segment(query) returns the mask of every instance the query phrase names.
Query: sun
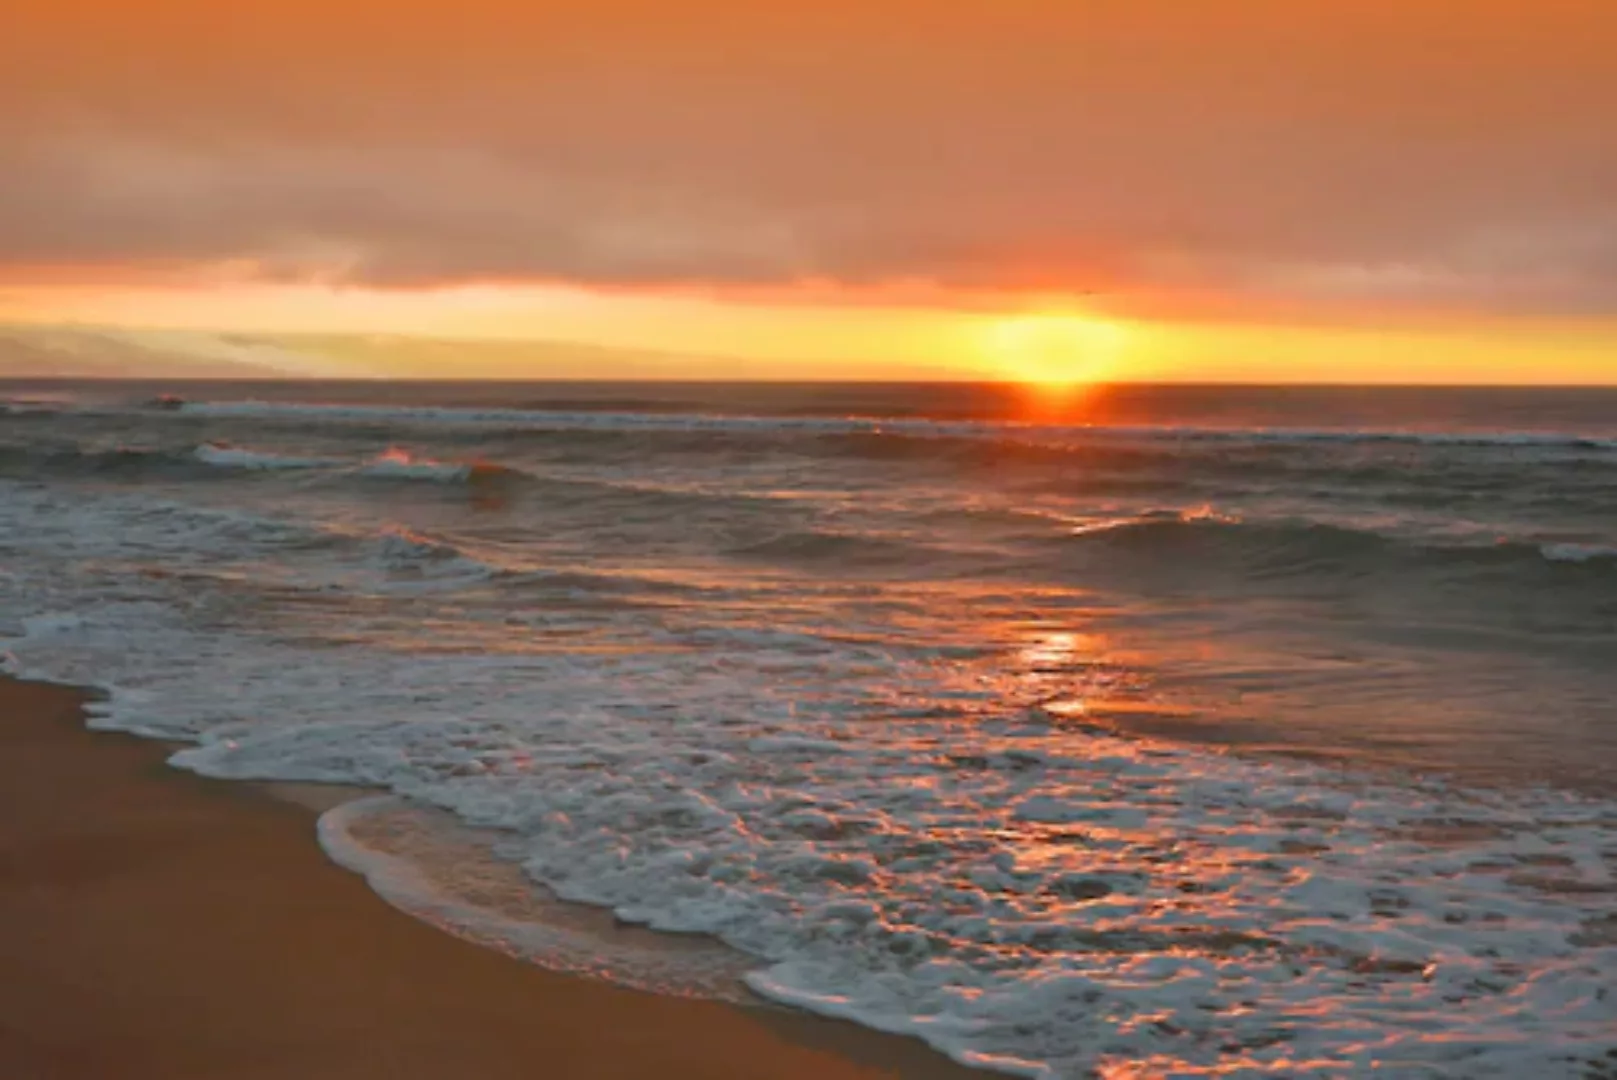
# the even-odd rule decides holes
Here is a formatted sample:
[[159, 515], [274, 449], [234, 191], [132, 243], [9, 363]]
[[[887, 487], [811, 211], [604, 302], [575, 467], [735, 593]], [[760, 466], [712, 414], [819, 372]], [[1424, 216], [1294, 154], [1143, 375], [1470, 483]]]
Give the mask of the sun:
[[1106, 379], [1116, 368], [1126, 343], [1126, 331], [1116, 323], [1090, 316], [1062, 313], [1044, 313], [1013, 316], [993, 321], [987, 326], [983, 344], [984, 353], [996, 372], [1014, 381], [1056, 391], [1070, 390]]

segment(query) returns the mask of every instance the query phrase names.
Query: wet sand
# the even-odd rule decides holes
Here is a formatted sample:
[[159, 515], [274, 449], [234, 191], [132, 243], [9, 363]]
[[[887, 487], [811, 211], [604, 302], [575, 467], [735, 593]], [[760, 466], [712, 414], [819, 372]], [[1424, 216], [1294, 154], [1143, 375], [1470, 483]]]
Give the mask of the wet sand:
[[453, 937], [388, 907], [355, 876], [329, 862], [314, 842], [314, 811], [249, 785], [212, 781], [167, 768], [161, 744], [84, 729], [82, 694], [66, 689], [0, 679], [0, 1076], [13, 1080], [56, 1078], [467, 1078], [609, 1077], [740, 1078], [982, 1078], [918, 1044], [803, 1014], [652, 995], [536, 968]]

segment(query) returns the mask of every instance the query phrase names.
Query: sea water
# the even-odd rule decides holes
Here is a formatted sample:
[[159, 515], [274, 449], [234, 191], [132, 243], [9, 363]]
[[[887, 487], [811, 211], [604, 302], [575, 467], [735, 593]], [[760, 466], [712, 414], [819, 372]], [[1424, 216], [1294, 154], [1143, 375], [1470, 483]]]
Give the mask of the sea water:
[[1201, 1075], [1586, 1076], [1613, 1069], [1617, 1031], [1617, 393], [1120, 388], [1052, 414], [985, 387], [205, 385], [12, 387], [0, 416], [0, 641], [10, 670], [107, 689], [92, 723], [190, 743], [173, 763], [211, 776], [360, 784], [381, 793], [326, 814], [320, 840], [397, 905], [539, 962], [672, 992], [761, 996], [923, 1038], [959, 1059], [1029, 1076]]

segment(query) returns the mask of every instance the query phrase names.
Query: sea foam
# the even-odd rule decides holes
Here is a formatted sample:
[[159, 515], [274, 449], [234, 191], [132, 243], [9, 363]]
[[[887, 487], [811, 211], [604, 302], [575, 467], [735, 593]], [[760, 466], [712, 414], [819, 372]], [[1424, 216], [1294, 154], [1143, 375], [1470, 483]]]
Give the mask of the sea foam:
[[216, 443], [205, 443], [198, 446], [193, 452], [195, 458], [205, 464], [228, 468], [252, 470], [312, 469], [330, 466], [334, 462], [324, 459], [286, 456], [252, 450]]
[[[921, 1037], [961, 1060], [1031, 1075], [1349, 1075], [1580, 1076], [1612, 1050], [1617, 1009], [1617, 804], [1548, 791], [1483, 791], [1233, 755], [1077, 727], [1049, 703], [1052, 672], [1076, 646], [1065, 639], [1015, 636], [945, 650], [935, 637], [812, 608], [826, 592], [713, 599], [694, 614], [626, 617], [620, 594], [592, 609], [590, 579], [577, 579], [578, 601], [511, 620], [452, 617], [458, 604], [426, 593], [390, 608], [385, 585], [402, 569], [455, 563], [465, 552], [418, 533], [320, 538], [292, 524], [107, 494], [45, 491], [6, 484], [0, 514], [11, 555], [0, 588], [8, 621], [3, 644], [20, 671], [112, 690], [92, 723], [190, 741], [174, 763], [212, 776], [366, 784], [496, 833], [498, 855], [565, 900], [604, 907], [628, 924], [715, 937], [752, 958], [748, 985], [775, 999]], [[354, 838], [371, 803], [326, 818], [326, 847], [406, 910], [450, 914], [477, 934], [525, 940], [529, 956], [566, 965], [578, 946], [462, 909], [392, 855]], [[1113, 665], [1095, 662], [1061, 675], [1065, 698], [1102, 700], [1119, 691]], [[641, 958], [609, 958], [605, 973], [634, 982]]]

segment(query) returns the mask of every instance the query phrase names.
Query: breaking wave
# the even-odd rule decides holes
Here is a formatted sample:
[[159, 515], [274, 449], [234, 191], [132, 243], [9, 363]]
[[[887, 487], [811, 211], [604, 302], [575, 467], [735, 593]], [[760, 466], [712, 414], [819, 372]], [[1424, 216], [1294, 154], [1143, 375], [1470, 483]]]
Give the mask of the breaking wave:
[[281, 472], [324, 473], [335, 479], [354, 476], [373, 480], [420, 481], [448, 484], [467, 484], [525, 477], [521, 470], [482, 461], [442, 461], [393, 448], [371, 458], [358, 460], [279, 453], [215, 441], [177, 448], [125, 447], [96, 448], [72, 445], [48, 446], [0, 446], [0, 471], [21, 477], [35, 471], [57, 476], [139, 475], [157, 473], [205, 477], [216, 471], [274, 473]]
[[1237, 557], [1279, 571], [1315, 572], [1331, 566], [1375, 570], [1396, 561], [1416, 559], [1439, 566], [1465, 567], [1584, 566], [1600, 570], [1617, 569], [1617, 548], [1574, 542], [1541, 542], [1500, 536], [1489, 541], [1449, 542], [1302, 519], [1247, 520], [1209, 510], [1162, 510], [1075, 526], [1071, 541], [1155, 557], [1169, 555]]
[[415, 480], [453, 484], [473, 483], [515, 478], [523, 475], [520, 471], [500, 465], [481, 461], [469, 462], [449, 462], [420, 457], [400, 448], [391, 448], [357, 468], [357, 472], [367, 478], [386, 480]]
[[334, 463], [326, 459], [285, 456], [243, 449], [220, 443], [204, 443], [193, 450], [194, 457], [205, 464], [219, 467], [252, 470], [275, 470], [286, 469], [299, 470], [329, 467]]

